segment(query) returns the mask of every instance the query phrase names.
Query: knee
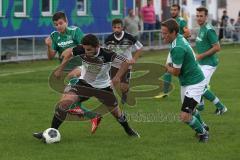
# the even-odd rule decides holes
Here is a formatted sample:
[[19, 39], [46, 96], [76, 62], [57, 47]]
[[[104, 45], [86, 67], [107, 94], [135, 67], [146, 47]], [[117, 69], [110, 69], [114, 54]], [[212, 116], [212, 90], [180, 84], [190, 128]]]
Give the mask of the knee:
[[122, 83], [121, 83], [120, 87], [122, 92], [127, 92], [129, 88], [128, 84]]
[[191, 119], [192, 115], [190, 113], [182, 112], [180, 115], [180, 120], [185, 123], [189, 122]]
[[71, 105], [69, 103], [61, 102], [60, 102], [56, 105], [55, 110], [55, 116], [61, 120], [62, 121], [64, 121], [67, 115], [68, 106]]

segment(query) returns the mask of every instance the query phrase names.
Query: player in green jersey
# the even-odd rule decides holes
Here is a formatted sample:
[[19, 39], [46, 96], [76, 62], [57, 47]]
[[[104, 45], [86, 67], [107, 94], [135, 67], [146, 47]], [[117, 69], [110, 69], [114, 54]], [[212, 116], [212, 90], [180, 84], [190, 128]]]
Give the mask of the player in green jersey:
[[208, 127], [203, 122], [201, 118], [199, 113], [195, 108], [200, 101], [206, 85], [206, 81], [202, 72], [198, 64], [195, 59], [195, 55], [193, 50], [187, 40], [180, 34], [178, 34], [179, 30], [179, 26], [175, 19], [170, 19], [162, 23], [162, 27], [161, 29], [162, 35], [164, 42], [170, 44], [169, 55], [166, 66], [166, 71], [179, 78], [181, 89], [181, 96], [182, 106], [180, 116], [181, 121], [185, 123], [195, 130], [199, 137], [199, 142], [204, 142], [208, 141]]
[[[207, 23], [208, 12], [207, 8], [203, 7], [200, 7], [196, 9], [196, 14], [197, 22], [200, 27], [200, 29], [198, 35], [196, 39], [196, 47], [197, 53], [196, 57], [198, 61], [206, 79], [208, 85], [210, 82], [210, 80], [217, 67], [219, 61], [216, 53], [221, 50], [220, 49], [220, 45], [218, 41], [218, 37], [214, 29], [211, 25]], [[204, 92], [203, 97], [212, 102], [215, 104], [216, 108], [215, 114], [220, 115], [221, 115], [227, 111], [227, 109], [219, 99], [219, 98], [215, 96], [213, 92], [206, 88]], [[199, 110], [203, 110], [204, 106], [204, 101], [202, 100], [198, 107]]]
[[[191, 35], [190, 36], [190, 31], [187, 26], [187, 23], [184, 18], [180, 16], [180, 6], [177, 4], [173, 4], [171, 7], [170, 14], [171, 12], [171, 17], [175, 19], [179, 26], [179, 34], [183, 35], [185, 38], [189, 38]], [[155, 97], [156, 98], [163, 98], [168, 96], [169, 90], [170, 88], [170, 84], [172, 80], [172, 78], [171, 74], [167, 72], [167, 73], [164, 74], [163, 79], [164, 80], [163, 87], [163, 94], [160, 94]]]
[[[45, 43], [47, 46], [48, 58], [49, 60], [55, 57], [56, 54], [58, 54], [58, 57], [61, 63], [62, 60], [62, 56], [61, 56], [63, 51], [69, 48], [72, 48], [80, 44], [83, 37], [83, 33], [80, 28], [73, 26], [69, 27], [67, 18], [64, 12], [59, 11], [54, 14], [52, 18], [53, 23], [55, 28], [56, 28], [56, 31], [52, 32], [50, 36], [45, 39]], [[69, 111], [72, 112], [77, 112], [81, 111], [82, 114], [83, 112], [84, 117], [88, 119], [91, 119], [92, 127], [90, 132], [95, 133], [96, 130], [101, 120], [101, 119], [97, 114], [90, 111], [86, 108], [79, 102], [78, 102], [69, 107], [73, 109]], [[67, 78], [70, 79], [75, 77], [79, 77], [81, 73], [81, 69], [80, 67], [76, 67], [68, 74]], [[69, 81], [71, 82], [75, 80], [74, 79]]]

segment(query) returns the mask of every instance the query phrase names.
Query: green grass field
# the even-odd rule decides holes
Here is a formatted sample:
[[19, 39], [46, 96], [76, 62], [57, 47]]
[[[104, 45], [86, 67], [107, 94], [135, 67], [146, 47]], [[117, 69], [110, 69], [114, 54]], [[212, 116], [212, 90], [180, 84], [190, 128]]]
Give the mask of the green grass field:
[[[126, 112], [130, 115], [130, 123], [141, 135], [141, 139], [136, 139], [128, 137], [120, 126], [112, 116], [108, 114], [103, 119], [100, 127], [94, 135], [90, 135], [90, 122], [81, 122], [77, 121], [65, 122], [60, 129], [62, 139], [61, 143], [49, 145], [42, 143], [32, 137], [32, 133], [36, 131], [40, 131], [49, 127], [52, 117], [54, 107], [60, 95], [48, 87], [48, 76], [58, 63], [57, 61], [40, 61], [5, 64], [0, 64], [0, 137], [0, 160], [67, 160], [80, 159], [93, 160], [100, 159], [109, 160], [126, 159], [137, 160], [144, 159], [179, 160], [239, 160], [240, 156], [239, 148], [240, 146], [240, 120], [239, 116], [240, 112], [240, 87], [239, 83], [240, 77], [240, 66], [239, 62], [240, 58], [240, 47], [236, 45], [224, 46], [219, 55], [220, 59], [220, 64], [211, 81], [211, 88], [226, 105], [229, 110], [224, 116], [217, 116], [213, 114], [215, 107], [207, 101], [205, 109], [202, 113], [202, 116], [210, 128], [210, 141], [205, 144], [201, 144], [194, 136], [194, 132], [187, 126], [178, 121], [178, 114], [180, 110], [180, 98], [178, 80], [174, 78], [175, 89], [169, 97], [165, 99], [138, 99], [136, 107], [123, 107]], [[151, 62], [164, 64], [167, 51], [149, 51], [144, 54], [139, 61], [142, 62]]]

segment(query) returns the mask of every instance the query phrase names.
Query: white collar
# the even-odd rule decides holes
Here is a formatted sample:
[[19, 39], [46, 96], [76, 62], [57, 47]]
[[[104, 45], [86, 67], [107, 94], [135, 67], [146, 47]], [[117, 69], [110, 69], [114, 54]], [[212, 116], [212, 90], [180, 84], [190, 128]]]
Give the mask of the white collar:
[[126, 32], [122, 31], [121, 36], [119, 38], [115, 36], [115, 33], [114, 35], [115, 39], [117, 39], [119, 41], [122, 39], [125, 33]]

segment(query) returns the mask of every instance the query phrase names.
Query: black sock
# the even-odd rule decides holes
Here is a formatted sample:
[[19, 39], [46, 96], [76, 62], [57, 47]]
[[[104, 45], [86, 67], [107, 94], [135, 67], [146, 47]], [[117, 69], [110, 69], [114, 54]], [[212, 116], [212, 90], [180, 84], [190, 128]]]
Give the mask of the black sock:
[[59, 120], [54, 114], [54, 116], [52, 120], [51, 128], [53, 128], [58, 129], [63, 122], [64, 121]]
[[125, 130], [130, 129], [129, 124], [128, 124], [126, 116], [123, 114], [116, 120], [123, 126], [123, 127]]

